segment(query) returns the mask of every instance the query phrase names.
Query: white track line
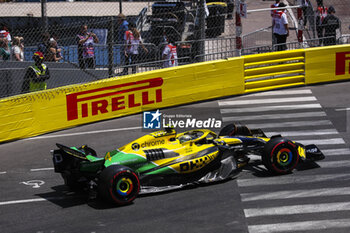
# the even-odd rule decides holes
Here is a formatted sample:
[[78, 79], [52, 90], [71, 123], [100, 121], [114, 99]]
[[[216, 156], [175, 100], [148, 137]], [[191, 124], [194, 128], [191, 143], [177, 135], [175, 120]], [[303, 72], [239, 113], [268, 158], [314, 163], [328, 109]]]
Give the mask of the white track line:
[[54, 168], [52, 167], [48, 168], [44, 168], [30, 169], [31, 172], [42, 171], [54, 170]]
[[41, 198], [34, 198], [36, 199], [32, 199], [20, 200], [8, 201], [0, 202], [0, 206], [3, 205], [19, 204], [26, 203], [36, 202], [47, 201], [47, 199]]
[[280, 96], [291, 95], [308, 94], [312, 94], [312, 91], [309, 89], [306, 89], [302, 90], [289, 90], [271, 91], [258, 93], [249, 95], [250, 96], [273, 96], [282, 95]]
[[237, 182], [239, 187], [249, 187], [258, 186], [277, 185], [298, 184], [315, 183], [319, 182], [340, 181], [350, 181], [350, 173], [346, 174], [329, 174], [323, 175], [325, 174], [310, 175], [296, 176], [292, 175], [273, 177], [254, 178], [246, 179], [238, 179]]
[[141, 127], [130, 127], [126, 128], [120, 128], [116, 129], [102, 130], [92, 131], [86, 132], [72, 133], [68, 134], [52, 135], [42, 136], [30, 138], [24, 139], [25, 140], [33, 140], [42, 139], [53, 138], [62, 137], [75, 136], [80, 135], [95, 134], [102, 133], [113, 132], [122, 131], [133, 130], [143, 128]]
[[283, 111], [286, 110], [313, 109], [319, 109], [323, 107], [319, 104], [303, 104], [301, 105], [288, 105], [268, 106], [262, 106], [256, 107], [236, 108], [232, 108], [220, 109], [221, 114], [234, 113], [238, 113], [247, 112], [245, 113], [252, 112], [262, 112], [266, 111], [283, 110]]
[[306, 140], [296, 140], [300, 143], [304, 145], [314, 144], [319, 145], [332, 145], [341, 144], [345, 144], [345, 143], [344, 139], [340, 138], [332, 138], [328, 139], [322, 139]]
[[300, 113], [292, 113], [272, 114], [257, 115], [241, 116], [236, 116], [222, 117], [223, 122], [234, 121], [232, 122], [239, 121], [260, 120], [264, 120], [281, 119], [295, 119], [299, 118], [318, 117], [325, 117], [327, 113], [323, 112], [304, 112]]
[[338, 149], [324, 149], [322, 150], [323, 154], [327, 156], [332, 155], [349, 155], [350, 157], [350, 149], [348, 148], [342, 148]]
[[337, 130], [335, 129], [326, 129], [322, 130], [314, 130], [296, 131], [288, 131], [270, 132], [264, 132], [267, 136], [271, 136], [280, 134], [283, 136], [289, 137], [292, 136], [307, 136], [326, 135], [330, 135], [335, 134], [335, 135], [339, 134]]
[[340, 109], [336, 109], [336, 111], [349, 111], [350, 109], [350, 108], [344, 108]]
[[313, 231], [328, 229], [329, 232], [337, 232], [336, 228], [345, 228], [350, 227], [350, 219], [335, 219], [331, 220], [332, 219], [328, 220], [305, 221], [296, 222], [282, 223], [273, 224], [253, 225], [248, 226], [248, 229], [249, 233], [263, 233], [284, 232], [300, 232]]
[[4, 171], [2, 172], [0, 172], [0, 176], [2, 174], [6, 174], [8, 172]]
[[[304, 140], [296, 140], [297, 142], [302, 144], [305, 145], [315, 144], [316, 145], [334, 145], [345, 144], [345, 141], [341, 138], [333, 138], [331, 139], [322, 139]], [[250, 155], [253, 156], [255, 155]], [[322, 149], [321, 151], [323, 151]]]
[[350, 166], [350, 160], [340, 160], [338, 161], [317, 161], [317, 164], [322, 168], [347, 168], [345, 167], [349, 168]]
[[[331, 161], [327, 161], [321, 160], [323, 161], [316, 161], [317, 165], [318, 165], [322, 168], [346, 168], [350, 167], [350, 160], [343, 160]], [[261, 160], [261, 157], [259, 156], [248, 156], [253, 160]], [[265, 166], [263, 165], [255, 165], [255, 167], [260, 169], [262, 170], [266, 170]]]
[[311, 204], [299, 205], [279, 206], [264, 208], [252, 208], [244, 209], [245, 215], [247, 217], [270, 216], [281, 215], [286, 216], [284, 215], [302, 214], [315, 213], [319, 213], [331, 211], [333, 212], [336, 211], [349, 211], [350, 209], [350, 202], [338, 202], [336, 203], [331, 203]]
[[243, 202], [251, 201], [264, 200], [286, 199], [297, 198], [302, 198], [313, 197], [328, 196], [349, 195], [350, 195], [350, 187], [343, 187], [339, 188], [325, 188], [319, 189], [297, 190], [284, 191], [268, 192], [263, 192], [247, 193], [243, 193], [241, 194], [241, 198]]
[[316, 120], [318, 121], [313, 120], [311, 121], [301, 121], [289, 122], [271, 123], [252, 124], [247, 124], [248, 127], [252, 129], [261, 128], [261, 129], [268, 128], [284, 128], [284, 129], [288, 128], [292, 128], [302, 126], [306, 126], [308, 127], [313, 126], [328, 125], [332, 125], [332, 122], [328, 120]]
[[311, 97], [301, 97], [285, 98], [281, 98], [261, 99], [257, 99], [241, 100], [223, 101], [219, 101], [219, 106], [228, 106], [235, 105], [233, 106], [239, 105], [258, 104], [278, 103], [295, 102], [302, 102], [317, 101], [317, 99], [313, 96], [309, 96]]
[[20, 204], [27, 203], [40, 202], [44, 201], [55, 200], [61, 200], [66, 199], [71, 197], [49, 197], [47, 198], [42, 198], [26, 199], [20, 200], [6, 201], [0, 202], [0, 206], [3, 205], [5, 205]]

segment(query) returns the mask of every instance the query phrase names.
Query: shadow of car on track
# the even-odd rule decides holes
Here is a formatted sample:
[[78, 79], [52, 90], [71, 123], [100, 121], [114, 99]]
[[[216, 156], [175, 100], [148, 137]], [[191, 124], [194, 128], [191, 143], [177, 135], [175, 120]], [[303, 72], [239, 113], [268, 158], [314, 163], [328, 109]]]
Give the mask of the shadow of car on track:
[[[80, 189], [72, 190], [68, 187], [64, 185], [60, 185], [52, 187], [52, 192], [37, 194], [37, 196], [41, 197], [54, 204], [62, 208], [69, 208], [83, 205], [87, 205], [95, 209], [109, 209], [119, 207], [124, 207], [122, 206], [117, 206], [112, 203], [108, 203], [98, 198], [91, 198], [86, 190]], [[132, 205], [132, 203], [128, 205]]]
[[213, 186], [213, 190], [217, 185], [221, 185], [226, 183], [231, 182], [237, 178], [235, 176], [235, 178], [219, 181], [212, 183], [202, 183], [192, 184], [176, 189], [164, 191], [153, 193], [147, 193], [139, 194], [137, 198], [136, 197], [136, 201], [126, 205], [119, 206], [113, 203], [107, 202], [104, 201], [98, 198], [89, 201], [87, 204], [91, 207], [95, 209], [103, 209], [120, 208], [127, 207], [131, 205], [137, 205], [137, 201], [138, 199], [142, 200], [142, 198], [155, 197], [155, 198], [164, 195], [175, 193], [179, 193], [188, 191], [202, 188], [206, 187], [210, 187]]
[[52, 187], [52, 192], [37, 194], [36, 195], [49, 201], [63, 208], [68, 208], [81, 205], [86, 204], [86, 203], [88, 196], [82, 191], [74, 191], [70, 190], [67, 186], [63, 185], [58, 185], [60, 186], [56, 186]]
[[[37, 194], [37, 196], [41, 197], [62, 208], [68, 208], [77, 206], [82, 205], [87, 205], [94, 209], [101, 210], [106, 209], [121, 208], [129, 206], [135, 203], [131, 203], [126, 205], [119, 206], [113, 203], [107, 202], [99, 198], [94, 195], [89, 194], [87, 188], [79, 188], [72, 190], [68, 187], [64, 185], [52, 186], [52, 192]], [[265, 167], [261, 166], [262, 164], [261, 160], [251, 160], [248, 164], [241, 169], [237, 170], [236, 175], [231, 179], [224, 180], [211, 183], [201, 183], [189, 184], [185, 186], [179, 188], [153, 193], [141, 193], [136, 199], [141, 199], [144, 197], [149, 197], [169, 194], [170, 193], [186, 191], [203, 187], [213, 186], [213, 188], [217, 185], [229, 182], [236, 179], [245, 171], [250, 172], [254, 176], [263, 178], [266, 177], [272, 177], [277, 175], [267, 170]], [[308, 162], [306, 163], [299, 163], [296, 168], [297, 171], [301, 171], [321, 167], [315, 162]]]
[[[138, 203], [131, 202], [130, 204], [119, 206], [116, 204], [109, 202], [105, 201], [98, 197], [94, 197], [90, 196], [88, 191], [83, 189], [72, 190], [64, 185], [61, 185], [52, 187], [52, 192], [37, 194], [36, 195], [62, 208], [69, 208], [78, 206], [83, 205], [87, 205], [92, 208], [98, 210], [110, 209], [127, 207]], [[176, 189], [154, 193], [147, 193], [139, 194], [138, 199], [149, 197], [164, 195], [177, 192], [181, 192], [188, 191], [194, 189], [212, 186], [215, 188], [215, 186], [229, 182], [230, 182], [236, 179], [236, 178], [226, 180], [218, 181], [214, 183], [210, 183], [192, 184]]]

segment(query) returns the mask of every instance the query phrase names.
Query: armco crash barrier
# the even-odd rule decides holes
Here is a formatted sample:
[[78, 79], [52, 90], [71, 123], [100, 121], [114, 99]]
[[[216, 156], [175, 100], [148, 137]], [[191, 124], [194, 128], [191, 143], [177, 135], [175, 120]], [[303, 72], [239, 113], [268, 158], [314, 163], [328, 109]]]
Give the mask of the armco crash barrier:
[[147, 110], [160, 108], [231, 95], [235, 95], [292, 86], [344, 80], [350, 80], [350, 45], [324, 47], [262, 54], [195, 64], [137, 74], [120, 78], [113, 78], [81, 85], [74, 85], [0, 100], [0, 142], [33, 136], [78, 125], [127, 115]]
[[350, 79], [350, 45], [342, 45], [338, 46], [333, 46], [317, 48], [308, 49], [305, 55], [306, 64], [305, 65], [305, 74], [306, 78], [305, 80], [305, 84], [312, 84], [326, 82], [330, 82]]
[[245, 77], [245, 93], [249, 93], [253, 92], [270, 90], [278, 88], [288, 87], [300, 85], [304, 85], [305, 75], [304, 77], [305, 69], [305, 50], [293, 50], [291, 51], [278, 52], [272, 53], [255, 55], [245, 57], [244, 61]]
[[234, 93], [242, 94], [244, 90], [243, 79], [243, 58], [233, 58], [231, 59], [201, 63], [166, 69], [147, 72], [118, 78], [113, 78], [81, 85], [75, 85], [12, 97], [0, 100], [0, 142], [33, 136], [78, 125], [127, 115], [147, 110], [160, 108], [230, 95]]
[[262, 54], [247, 56], [244, 59], [244, 73], [245, 89], [244, 93], [248, 93], [260, 91], [265, 91], [280, 88], [327, 82], [331, 82], [350, 79], [350, 45], [341, 45], [337, 46], [333, 46], [303, 49], [280, 52]]

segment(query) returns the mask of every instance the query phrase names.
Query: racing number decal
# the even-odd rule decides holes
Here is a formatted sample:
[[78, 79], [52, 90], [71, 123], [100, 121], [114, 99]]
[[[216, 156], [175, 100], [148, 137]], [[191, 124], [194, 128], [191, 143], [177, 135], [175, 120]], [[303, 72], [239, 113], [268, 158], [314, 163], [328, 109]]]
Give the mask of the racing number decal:
[[108, 152], [105, 157], [104, 159], [107, 160], [111, 161], [111, 159], [110, 152]]

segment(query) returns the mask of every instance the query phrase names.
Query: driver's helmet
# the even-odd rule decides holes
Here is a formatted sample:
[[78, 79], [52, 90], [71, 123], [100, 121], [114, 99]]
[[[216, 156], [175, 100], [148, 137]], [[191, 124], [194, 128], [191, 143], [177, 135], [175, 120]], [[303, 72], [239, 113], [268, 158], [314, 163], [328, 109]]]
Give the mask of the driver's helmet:
[[192, 140], [192, 137], [189, 135], [183, 135], [178, 138], [180, 142], [181, 143], [182, 143]]

